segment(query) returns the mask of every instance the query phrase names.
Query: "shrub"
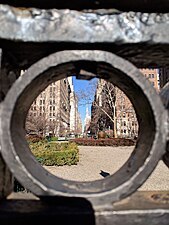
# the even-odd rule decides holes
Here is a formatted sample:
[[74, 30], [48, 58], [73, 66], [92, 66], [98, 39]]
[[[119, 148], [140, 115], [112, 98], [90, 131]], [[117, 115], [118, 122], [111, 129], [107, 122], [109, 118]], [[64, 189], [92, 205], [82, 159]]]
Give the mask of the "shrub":
[[42, 165], [51, 166], [58, 165], [56, 166], [71, 165], [76, 165], [79, 160], [79, 151], [77, 145], [74, 143], [51, 143], [40, 142], [36, 143], [31, 143], [30, 146], [32, 152], [36, 158]]
[[52, 137], [51, 136], [50, 141], [58, 141], [58, 137]]
[[29, 142], [35, 143], [43, 140], [43, 137], [35, 134], [36, 135], [26, 135], [26, 139], [28, 143]]
[[78, 139], [70, 140], [70, 142], [73, 142], [77, 144], [77, 145], [92, 146], [132, 146], [136, 143], [134, 141], [130, 139], [120, 138], [114, 138], [98, 139], [98, 140], [86, 138], [87, 139], [83, 138], [76, 138]]

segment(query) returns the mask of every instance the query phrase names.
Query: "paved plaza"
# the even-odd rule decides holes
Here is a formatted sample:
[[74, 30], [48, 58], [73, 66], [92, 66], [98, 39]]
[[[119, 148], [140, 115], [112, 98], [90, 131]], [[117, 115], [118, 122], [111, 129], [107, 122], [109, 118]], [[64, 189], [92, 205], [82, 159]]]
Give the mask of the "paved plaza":
[[[78, 165], [68, 166], [64, 166], [56, 167], [54, 166], [46, 167], [50, 172], [59, 177], [70, 180], [81, 181], [90, 181], [102, 179], [108, 174], [112, 174], [118, 170], [124, 163], [130, 155], [134, 147], [101, 147], [79, 146], [80, 156], [80, 160]], [[169, 190], [169, 170], [161, 160], [158, 165], [152, 174], [140, 189], [141, 190]]]

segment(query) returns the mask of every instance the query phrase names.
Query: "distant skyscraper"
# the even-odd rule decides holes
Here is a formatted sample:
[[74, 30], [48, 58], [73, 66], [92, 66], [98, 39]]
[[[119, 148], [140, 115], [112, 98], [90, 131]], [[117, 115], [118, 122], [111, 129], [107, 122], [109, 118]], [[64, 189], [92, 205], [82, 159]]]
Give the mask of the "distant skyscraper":
[[68, 79], [70, 86], [70, 91], [71, 89], [70, 96], [70, 133], [73, 134], [77, 134], [77, 135], [82, 133], [82, 129], [81, 125], [82, 127], [81, 119], [80, 115], [78, 111], [78, 100], [74, 90], [73, 82], [72, 77], [68, 77]]
[[91, 117], [89, 116], [88, 107], [87, 105], [86, 108], [86, 116], [84, 122], [84, 132], [86, 135], [88, 131], [90, 126]]

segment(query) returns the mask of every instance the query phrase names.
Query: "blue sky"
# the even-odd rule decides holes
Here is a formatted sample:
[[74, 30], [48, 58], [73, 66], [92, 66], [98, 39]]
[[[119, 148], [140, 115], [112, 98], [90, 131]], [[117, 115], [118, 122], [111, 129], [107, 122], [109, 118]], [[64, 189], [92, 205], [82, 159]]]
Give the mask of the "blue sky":
[[[73, 77], [73, 81], [75, 92], [77, 92], [82, 89], [82, 90], [86, 91], [89, 87], [89, 81], [83, 80], [79, 80], [75, 78], [77, 77]], [[82, 123], [84, 129], [84, 121], [86, 113], [86, 105], [82, 105], [80, 103], [78, 106], [78, 110], [81, 115]], [[89, 111], [89, 115], [91, 115], [91, 105], [89, 105], [88, 108]]]

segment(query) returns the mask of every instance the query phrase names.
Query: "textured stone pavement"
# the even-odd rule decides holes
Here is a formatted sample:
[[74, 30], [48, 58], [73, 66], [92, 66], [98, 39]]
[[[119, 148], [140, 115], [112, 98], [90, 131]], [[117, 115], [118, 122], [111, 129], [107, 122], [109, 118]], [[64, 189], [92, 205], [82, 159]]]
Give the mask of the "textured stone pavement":
[[[104, 176], [108, 174], [112, 174], [120, 168], [130, 155], [134, 147], [96, 147], [83, 146], [79, 147], [80, 153], [80, 161], [78, 165], [70, 166], [52, 167], [46, 167], [50, 172], [59, 177], [70, 180], [83, 181], [91, 181], [100, 179], [104, 179], [103, 175]], [[158, 165], [146, 182], [143, 185], [139, 190], [169, 190], [169, 170], [161, 160]]]

